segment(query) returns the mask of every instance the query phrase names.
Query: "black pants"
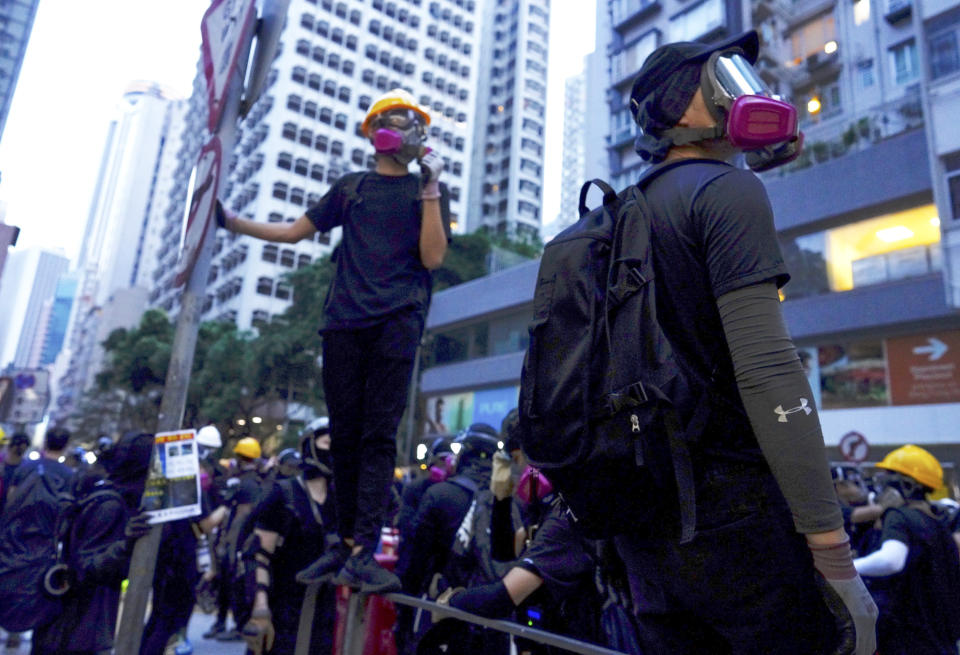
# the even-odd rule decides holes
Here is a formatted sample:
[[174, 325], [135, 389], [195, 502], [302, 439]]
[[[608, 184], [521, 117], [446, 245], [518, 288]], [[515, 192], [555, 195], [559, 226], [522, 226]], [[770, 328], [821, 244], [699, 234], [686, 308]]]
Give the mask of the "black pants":
[[805, 655], [832, 651], [837, 637], [832, 619], [815, 586], [812, 560], [803, 536], [796, 533], [789, 510], [770, 474], [756, 466], [715, 464], [696, 472], [698, 531], [692, 543], [680, 544], [678, 538], [620, 537], [616, 543], [627, 568], [638, 615], [643, 653], [687, 654], [702, 653], [730, 654], [769, 653]]
[[150, 617], [145, 626], [141, 644], [140, 655], [163, 655], [170, 637], [187, 626], [192, 613], [196, 598], [195, 590], [199, 577], [196, 568], [196, 559], [182, 562], [182, 568], [165, 567], [155, 576]]
[[396, 458], [396, 431], [406, 405], [413, 363], [424, 322], [418, 311], [401, 311], [373, 326], [350, 330], [327, 330], [323, 337], [323, 382], [330, 420], [335, 486], [335, 499], [341, 537], [353, 537], [358, 545], [371, 548], [376, 547], [385, 515]]

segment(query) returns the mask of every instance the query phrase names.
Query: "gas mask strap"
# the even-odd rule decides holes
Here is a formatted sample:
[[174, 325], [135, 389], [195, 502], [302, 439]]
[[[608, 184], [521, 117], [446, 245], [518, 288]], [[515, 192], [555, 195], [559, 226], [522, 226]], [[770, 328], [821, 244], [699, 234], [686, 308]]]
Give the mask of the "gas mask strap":
[[717, 139], [724, 137], [726, 132], [725, 126], [722, 122], [710, 128], [696, 128], [676, 127], [663, 131], [662, 136], [671, 140], [674, 146], [678, 146], [696, 142]]

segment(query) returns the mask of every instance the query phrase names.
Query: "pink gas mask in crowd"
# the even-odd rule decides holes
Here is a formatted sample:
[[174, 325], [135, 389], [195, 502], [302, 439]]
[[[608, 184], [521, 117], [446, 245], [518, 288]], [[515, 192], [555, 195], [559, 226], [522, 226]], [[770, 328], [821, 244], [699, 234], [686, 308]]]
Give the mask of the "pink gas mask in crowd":
[[371, 139], [376, 153], [391, 156], [404, 166], [421, 156], [426, 134], [423, 122], [414, 111], [407, 109], [393, 109], [376, 116], [371, 123], [372, 134]]
[[764, 171], [790, 162], [800, 154], [803, 143], [803, 134], [799, 131], [798, 114], [794, 106], [776, 97], [739, 50], [714, 52], [704, 64], [700, 76], [701, 90], [707, 109], [717, 122], [716, 126], [708, 128], [675, 127], [663, 133], [671, 137], [675, 146], [710, 139], [725, 138], [734, 146], [744, 151], [747, 164], [753, 171]]
[[532, 502], [542, 500], [553, 492], [553, 487], [549, 480], [537, 469], [528, 465], [523, 471], [517, 484], [516, 495], [523, 503], [528, 504]]
[[430, 466], [428, 470], [429, 478], [432, 483], [441, 482], [447, 479], [453, 472], [455, 468], [456, 459], [453, 454], [448, 454], [441, 457], [437, 462]]

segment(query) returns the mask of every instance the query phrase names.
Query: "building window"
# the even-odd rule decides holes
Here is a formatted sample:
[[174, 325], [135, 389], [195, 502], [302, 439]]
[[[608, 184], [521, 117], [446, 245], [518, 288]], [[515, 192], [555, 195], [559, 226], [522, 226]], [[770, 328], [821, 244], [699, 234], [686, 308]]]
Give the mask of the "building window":
[[295, 252], [290, 249], [284, 249], [280, 254], [280, 264], [285, 267], [293, 268], [295, 264]]
[[324, 48], [318, 46], [313, 49], [312, 54], [312, 59], [319, 63], [323, 63], [325, 60], [325, 52]]
[[919, 67], [915, 41], [911, 39], [890, 48], [889, 53], [894, 82], [899, 85], [905, 85], [917, 80], [919, 76]]
[[318, 110], [318, 104], [312, 101], [307, 101], [304, 105], [302, 113], [306, 116], [310, 118], [316, 118]]
[[312, 130], [304, 128], [300, 130], [299, 141], [300, 143], [308, 146], [312, 144], [313, 140], [313, 134]]
[[262, 253], [262, 260], [268, 262], [273, 263], [277, 262], [279, 247], [273, 244], [268, 244], [263, 246]]
[[311, 261], [310, 255], [305, 254], [301, 254], [297, 256], [297, 269], [303, 268], [310, 265]]
[[321, 76], [314, 73], [309, 75], [308, 81], [307, 85], [312, 89], [316, 90], [320, 90], [321, 86]]
[[317, 135], [314, 144], [314, 148], [318, 151], [323, 152], [327, 152], [328, 148], [328, 138], [324, 135]]
[[306, 78], [306, 69], [302, 67], [298, 66], [292, 69], [291, 78], [294, 82], [300, 83], [304, 83]]
[[960, 151], [944, 158], [944, 162], [947, 173], [947, 178], [951, 210], [951, 220], [960, 220]]
[[857, 71], [858, 81], [860, 88], [865, 89], [872, 87], [875, 83], [875, 79], [872, 59], [857, 62]]
[[336, 140], [332, 141], [330, 152], [333, 157], [339, 157], [343, 155], [344, 150], [344, 146], [343, 142]]
[[277, 165], [280, 168], [286, 170], [291, 170], [292, 166], [292, 156], [290, 153], [282, 152], [278, 154]]
[[302, 206], [304, 202], [305, 196], [305, 191], [301, 188], [295, 187], [291, 189], [289, 197], [289, 201], [295, 205]]
[[326, 107], [320, 109], [319, 118], [320, 122], [327, 124], [331, 124], [333, 119], [333, 113], [331, 109]]
[[957, 31], [952, 30], [930, 37], [929, 42], [931, 76], [934, 80], [960, 70], [960, 50], [958, 50]]
[[287, 104], [287, 108], [298, 112], [301, 110], [302, 97], [294, 94], [288, 95]]
[[284, 200], [286, 200], [288, 189], [288, 185], [282, 182], [278, 182], [273, 185], [272, 197]]
[[259, 294], [268, 296], [272, 295], [273, 289], [273, 282], [272, 278], [266, 277], [260, 277], [257, 282], [256, 291]]
[[308, 160], [300, 158], [296, 160], [293, 171], [297, 174], [306, 176], [308, 171]]
[[283, 282], [279, 282], [276, 286], [275, 297], [286, 300], [290, 298], [291, 294], [291, 287]]
[[297, 42], [295, 50], [299, 55], [309, 56], [310, 52], [310, 45], [308, 41], [302, 39]]
[[315, 180], [322, 181], [324, 178], [324, 170], [323, 166], [318, 164], [311, 165], [310, 174], [310, 178]]

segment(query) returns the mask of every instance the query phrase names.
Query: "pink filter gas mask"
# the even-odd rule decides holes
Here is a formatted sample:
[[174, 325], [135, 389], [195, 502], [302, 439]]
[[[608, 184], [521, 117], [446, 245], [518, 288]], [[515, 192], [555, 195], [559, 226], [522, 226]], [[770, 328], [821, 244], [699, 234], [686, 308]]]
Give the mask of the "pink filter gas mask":
[[549, 480], [537, 469], [528, 465], [523, 471], [517, 484], [516, 495], [523, 503], [528, 504], [534, 501], [540, 501], [553, 492], [553, 487]]
[[380, 154], [390, 155], [394, 155], [400, 152], [404, 145], [404, 136], [396, 131], [384, 128], [380, 128], [374, 132], [373, 143], [376, 152]]
[[727, 116], [727, 135], [732, 144], [744, 150], [754, 150], [769, 146], [786, 142], [798, 136], [798, 116], [796, 108], [790, 104], [774, 98], [757, 95], [743, 95], [733, 101]]
[[452, 455], [446, 455], [441, 458], [441, 461], [429, 467], [429, 478], [432, 483], [442, 482], [448, 478], [453, 472], [455, 465], [455, 457]]

